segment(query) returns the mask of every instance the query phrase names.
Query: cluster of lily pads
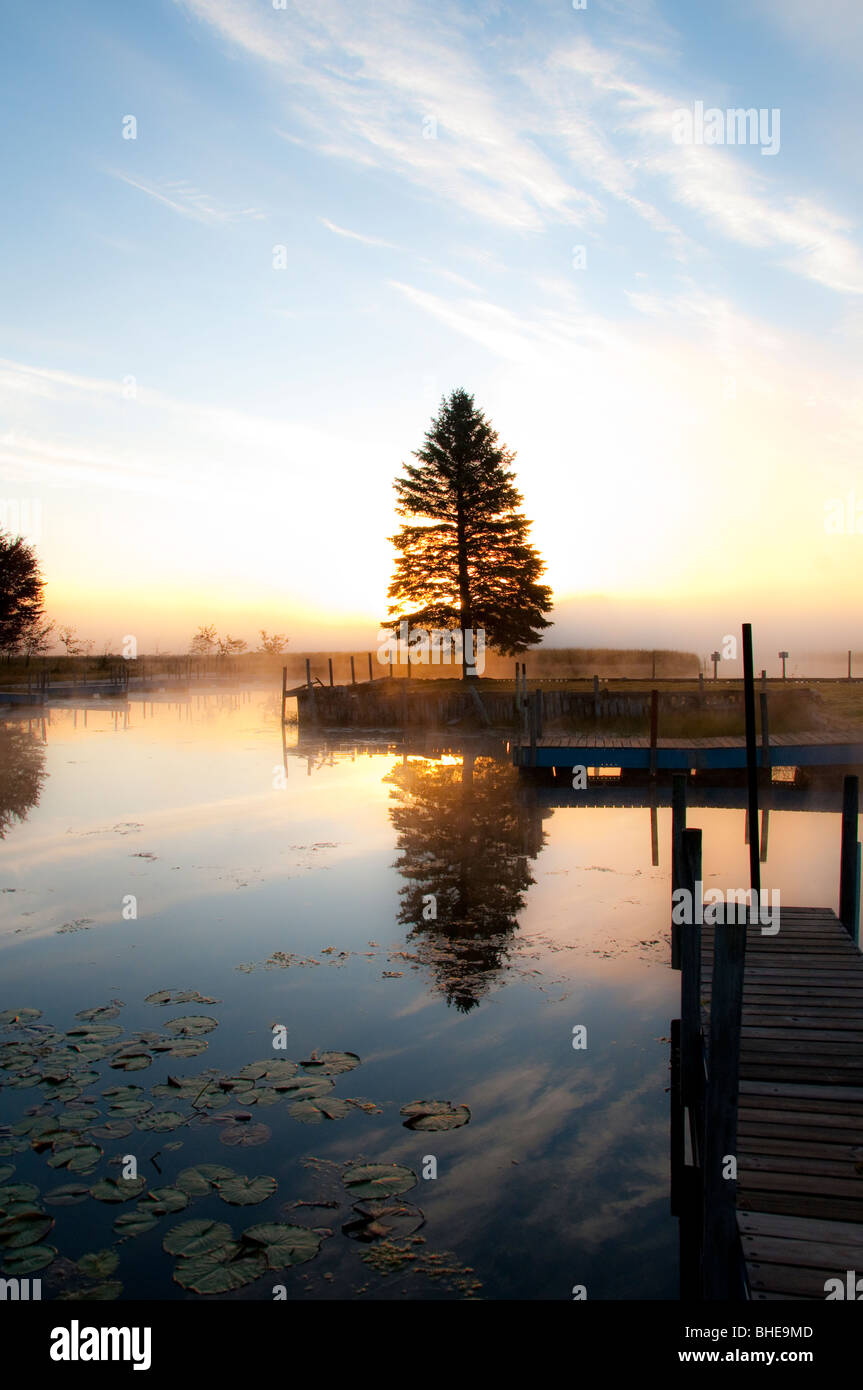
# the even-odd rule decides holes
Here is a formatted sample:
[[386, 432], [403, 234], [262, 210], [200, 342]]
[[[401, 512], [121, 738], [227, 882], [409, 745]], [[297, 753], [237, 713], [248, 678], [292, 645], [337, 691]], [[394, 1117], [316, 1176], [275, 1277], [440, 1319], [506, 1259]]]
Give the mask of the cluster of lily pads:
[[[114, 1022], [124, 1004], [119, 1000], [78, 1013], [76, 1026], [61, 1034], [42, 1022], [39, 1009], [0, 1011], [0, 1027], [13, 1036], [0, 1043], [0, 1089], [39, 1089], [41, 1098], [18, 1123], [0, 1127], [0, 1157], [30, 1150], [45, 1155], [47, 1165], [73, 1179], [41, 1195], [32, 1183], [11, 1183], [15, 1165], [0, 1163], [0, 1256], [6, 1276], [31, 1274], [53, 1265], [74, 1283], [96, 1279], [96, 1285], [75, 1287], [61, 1298], [116, 1298], [123, 1285], [110, 1279], [119, 1262], [114, 1250], [93, 1252], [71, 1265], [46, 1240], [55, 1223], [46, 1206], [70, 1206], [92, 1199], [109, 1204], [137, 1203], [117, 1216], [112, 1228], [118, 1243], [152, 1230], [161, 1218], [184, 1210], [194, 1198], [215, 1195], [235, 1208], [261, 1204], [277, 1192], [277, 1179], [268, 1175], [246, 1176], [217, 1163], [185, 1168], [169, 1183], [151, 1189], [143, 1176], [89, 1178], [103, 1158], [103, 1142], [122, 1140], [136, 1131], [165, 1135], [193, 1123], [219, 1125], [219, 1139], [226, 1147], [255, 1147], [271, 1137], [270, 1127], [253, 1119], [250, 1109], [287, 1102], [290, 1115], [301, 1123], [320, 1124], [342, 1118], [353, 1108], [377, 1110], [372, 1103], [331, 1096], [336, 1078], [360, 1066], [361, 1058], [353, 1052], [316, 1051], [301, 1062], [270, 1056], [226, 1075], [213, 1068], [194, 1076], [169, 1076], [148, 1093], [135, 1083], [106, 1085], [101, 1102], [90, 1091], [100, 1079], [99, 1063], [121, 1072], [143, 1071], [159, 1056], [187, 1058], [203, 1053], [217, 1020], [204, 1015], [183, 1015], [169, 1020], [161, 1032], [144, 1031], [123, 1039], [123, 1029]], [[273, 1271], [311, 1260], [332, 1232], [275, 1221], [250, 1226], [237, 1237], [226, 1221], [186, 1220], [166, 1233], [162, 1248], [177, 1260], [173, 1278], [183, 1288], [201, 1294], [230, 1292]], [[367, 1243], [411, 1234], [423, 1224], [423, 1212], [400, 1199], [418, 1181], [414, 1172], [399, 1165], [354, 1163], [345, 1169], [343, 1184], [354, 1205], [352, 1218], [342, 1226], [343, 1234]], [[402, 1107], [403, 1123], [412, 1130], [446, 1130], [469, 1122], [468, 1107], [439, 1101], [418, 1101]], [[147, 1002], [158, 1006], [219, 1003], [190, 990], [162, 990], [148, 996]], [[165, 1150], [180, 1147], [178, 1142], [165, 1142]], [[150, 1096], [167, 1102], [158, 1109]]]

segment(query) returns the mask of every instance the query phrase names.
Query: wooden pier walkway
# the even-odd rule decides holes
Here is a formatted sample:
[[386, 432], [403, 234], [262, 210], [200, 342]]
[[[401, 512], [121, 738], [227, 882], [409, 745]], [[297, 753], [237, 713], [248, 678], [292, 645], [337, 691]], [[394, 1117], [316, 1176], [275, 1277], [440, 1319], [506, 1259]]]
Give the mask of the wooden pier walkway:
[[[780, 907], [780, 932], [765, 936], [755, 927], [747, 930], [740, 1053], [737, 1146], [737, 1223], [749, 1294], [753, 1300], [825, 1299], [827, 1280], [839, 1278], [844, 1289], [848, 1270], [863, 1278], [863, 957], [834, 912], [821, 907]], [[702, 1003], [704, 1031], [708, 1033], [713, 961], [713, 928], [702, 928]]]

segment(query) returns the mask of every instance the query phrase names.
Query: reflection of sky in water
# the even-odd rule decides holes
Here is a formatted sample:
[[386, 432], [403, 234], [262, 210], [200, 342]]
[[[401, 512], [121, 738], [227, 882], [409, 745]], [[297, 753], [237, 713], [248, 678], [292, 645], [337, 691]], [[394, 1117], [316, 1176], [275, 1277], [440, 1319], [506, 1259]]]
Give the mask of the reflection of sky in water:
[[[658, 811], [660, 868], [652, 867], [648, 809], [539, 809], [518, 795], [516, 775], [506, 763], [477, 758], [467, 787], [460, 767], [387, 754], [337, 753], [312, 770], [289, 749], [285, 786], [277, 702], [257, 693], [130, 707], [127, 727], [108, 710], [52, 709], [43, 747], [45, 780], [28, 818], [7, 828], [0, 879], [0, 944], [4, 979], [0, 1008], [35, 1006], [59, 1029], [71, 1028], [76, 1011], [121, 998], [125, 1030], [161, 1028], [173, 1012], [142, 1002], [155, 989], [191, 987], [223, 1001], [204, 1010], [220, 1020], [204, 1055], [129, 1075], [107, 1070], [95, 1091], [116, 1080], [151, 1086], [167, 1074], [196, 1075], [211, 1065], [231, 1072], [268, 1052], [274, 1022], [288, 1027], [288, 1055], [300, 1059], [314, 1048], [357, 1051], [364, 1061], [332, 1093], [374, 1101], [381, 1114], [361, 1112], [313, 1129], [297, 1124], [280, 1104], [257, 1116], [274, 1130], [267, 1146], [240, 1151], [220, 1147], [216, 1125], [125, 1139], [105, 1152], [162, 1152], [163, 1183], [189, 1164], [207, 1160], [278, 1177], [279, 1194], [264, 1206], [239, 1210], [207, 1197], [185, 1213], [246, 1224], [274, 1218], [285, 1201], [314, 1197], [316, 1181], [302, 1158], [396, 1160], [419, 1171], [424, 1154], [437, 1156], [440, 1174], [408, 1195], [426, 1211], [425, 1250], [447, 1250], [475, 1271], [485, 1297], [567, 1298], [577, 1282], [594, 1298], [676, 1297], [676, 1227], [668, 1211], [668, 1022], [678, 1011], [679, 978], [667, 968], [669, 810]], [[835, 905], [838, 818], [773, 812], [764, 882], [790, 902]], [[292, 1295], [345, 1296], [366, 1287], [371, 1296], [453, 1296], [452, 1289], [417, 1276], [377, 1276], [359, 1260], [363, 1249], [339, 1234], [349, 1207], [337, 1214], [319, 1208], [309, 1221], [335, 1230], [315, 1262], [279, 1277]], [[745, 886], [749, 869], [742, 810], [691, 810], [689, 822], [704, 828], [705, 884]], [[122, 1247], [120, 1272], [127, 1296], [178, 1297], [160, 1246], [161, 1229]], [[72, 1257], [110, 1243], [115, 1209], [93, 1202], [58, 1212], [52, 1241]], [[7, 742], [28, 724], [8, 721], [2, 799], [20, 810], [39, 775], [41, 724], [10, 750]], [[413, 1134], [400, 1125], [399, 1106], [420, 1097], [468, 1103], [472, 1123], [451, 1133]], [[35, 1154], [15, 1154], [16, 1181], [35, 1181], [45, 1190], [62, 1180]], [[37, 1102], [36, 1091], [2, 1092], [5, 1123]], [[422, 894], [439, 891], [439, 922], [422, 922]], [[290, 953], [311, 963], [265, 969], [274, 952]], [[574, 1024], [588, 1027], [588, 1051], [570, 1047]], [[138, 920], [124, 921], [120, 909], [129, 893], [137, 897]], [[272, 1297], [267, 1279], [249, 1296]], [[164, 1142], [179, 1138], [183, 1149], [165, 1153]]]

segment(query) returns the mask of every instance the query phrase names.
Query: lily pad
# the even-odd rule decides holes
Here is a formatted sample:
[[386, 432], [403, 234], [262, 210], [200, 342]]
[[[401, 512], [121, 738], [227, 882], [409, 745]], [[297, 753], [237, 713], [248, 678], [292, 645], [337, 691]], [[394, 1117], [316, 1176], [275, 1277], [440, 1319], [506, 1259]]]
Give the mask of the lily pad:
[[138, 1203], [138, 1211], [156, 1216], [175, 1213], [184, 1209], [189, 1204], [189, 1194], [176, 1186], [167, 1186], [146, 1192], [146, 1197]]
[[167, 1110], [161, 1111], [154, 1110], [137, 1118], [137, 1128], [142, 1131], [170, 1132], [185, 1123], [185, 1116], [177, 1111]]
[[153, 1059], [151, 1054], [143, 1048], [130, 1048], [122, 1052], [117, 1053], [109, 1063], [110, 1067], [114, 1069], [121, 1069], [128, 1072], [146, 1069], [152, 1064]]
[[355, 1218], [342, 1226], [342, 1233], [349, 1237], [367, 1243], [382, 1239], [403, 1239], [411, 1235], [424, 1224], [425, 1218], [421, 1209], [409, 1203], [400, 1202], [397, 1198], [360, 1202], [354, 1205]]
[[400, 1114], [407, 1117], [404, 1121], [404, 1127], [414, 1131], [429, 1132], [451, 1130], [467, 1124], [470, 1119], [470, 1109], [464, 1105], [455, 1106], [451, 1101], [416, 1101], [401, 1107]]
[[178, 1188], [192, 1196], [206, 1196], [217, 1182], [231, 1179], [236, 1176], [232, 1169], [217, 1164], [202, 1164], [182, 1170], [175, 1181]]
[[86, 1254], [77, 1261], [77, 1269], [88, 1278], [106, 1279], [115, 1272], [119, 1264], [119, 1257], [112, 1249], [104, 1249], [97, 1252]]
[[189, 1037], [180, 1037], [150, 1045], [155, 1052], [173, 1057], [188, 1058], [200, 1055], [207, 1050], [208, 1044], [203, 1038]]
[[168, 1031], [181, 1037], [191, 1037], [209, 1033], [218, 1026], [218, 1020], [207, 1016], [183, 1016], [166, 1022], [165, 1027]]
[[351, 1194], [358, 1198], [381, 1198], [397, 1195], [412, 1189], [418, 1181], [416, 1174], [410, 1169], [396, 1164], [360, 1163], [349, 1166], [342, 1175], [342, 1181]]
[[242, 1254], [239, 1246], [237, 1255], [231, 1259], [218, 1259], [218, 1251], [192, 1259], [179, 1260], [172, 1278], [182, 1287], [203, 1295], [229, 1292], [254, 1282], [265, 1274], [269, 1268], [265, 1253], [258, 1251]]
[[102, 1150], [98, 1145], [86, 1143], [79, 1143], [56, 1149], [47, 1161], [51, 1168], [65, 1168], [69, 1171], [84, 1174], [88, 1173], [94, 1169], [102, 1156]]
[[82, 1183], [69, 1183], [45, 1193], [43, 1200], [49, 1204], [65, 1206], [79, 1204], [84, 1201], [90, 1196], [91, 1190], [90, 1186]]
[[249, 1228], [243, 1232], [242, 1241], [261, 1246], [266, 1257], [268, 1269], [276, 1270], [307, 1262], [318, 1254], [322, 1241], [322, 1236], [310, 1228], [280, 1223], [263, 1223]]
[[101, 1141], [109, 1141], [126, 1137], [133, 1132], [134, 1127], [130, 1120], [120, 1118], [111, 1120], [100, 1126], [94, 1127], [89, 1131], [92, 1137]]
[[320, 1053], [314, 1050], [309, 1058], [301, 1062], [302, 1067], [323, 1075], [332, 1075], [341, 1074], [352, 1070], [361, 1063], [360, 1056], [351, 1052], [335, 1052], [331, 1051]]
[[42, 1011], [34, 1008], [22, 1008], [20, 1009], [8, 1009], [0, 1012], [0, 1025], [5, 1026], [16, 1024], [26, 1025], [31, 1023], [42, 1016]]
[[2, 1262], [4, 1271], [7, 1276], [21, 1277], [45, 1268], [52, 1263], [57, 1254], [56, 1248], [50, 1246], [36, 1245], [30, 1245], [19, 1249], [7, 1249], [3, 1254]]
[[233, 1176], [217, 1183], [217, 1189], [220, 1196], [224, 1201], [232, 1205], [242, 1206], [259, 1204], [275, 1193], [278, 1186], [276, 1179], [269, 1176], [261, 1176], [250, 1178], [243, 1176]]
[[0, 1211], [6, 1210], [11, 1206], [22, 1203], [31, 1203], [39, 1200], [39, 1189], [35, 1185], [26, 1183], [10, 1184], [0, 1188]]
[[45, 1236], [50, 1232], [54, 1225], [54, 1219], [45, 1213], [33, 1207], [24, 1206], [14, 1210], [0, 1221], [0, 1246], [15, 1249], [40, 1244]]
[[220, 1142], [227, 1146], [251, 1147], [265, 1143], [272, 1135], [271, 1128], [261, 1123], [234, 1123], [225, 1124], [219, 1135]]
[[122, 1290], [123, 1286], [120, 1281], [110, 1281], [87, 1289], [68, 1291], [57, 1296], [57, 1301], [112, 1301], [117, 1299]]
[[75, 1017], [80, 1020], [86, 1022], [104, 1022], [119, 1015], [121, 1007], [113, 1003], [105, 1006], [98, 1006], [93, 1008], [82, 1010], [76, 1013]]
[[146, 1178], [140, 1176], [135, 1178], [119, 1179], [114, 1179], [110, 1177], [103, 1178], [93, 1184], [90, 1190], [92, 1196], [98, 1200], [109, 1203], [122, 1203], [137, 1197], [147, 1188]]
[[0, 1185], [7, 1183], [8, 1178], [12, 1176], [16, 1170], [14, 1165], [9, 1164], [7, 1165], [0, 1165]]
[[158, 1223], [157, 1215], [152, 1211], [138, 1209], [120, 1214], [115, 1221], [113, 1227], [115, 1234], [122, 1238], [130, 1238], [147, 1232], [153, 1229]]
[[345, 1117], [352, 1109], [351, 1105], [343, 1099], [326, 1097], [328, 1098], [309, 1098], [298, 1101], [289, 1107], [289, 1114], [295, 1119], [303, 1123], [319, 1124], [326, 1120], [335, 1120]]
[[163, 1248], [169, 1254], [190, 1259], [225, 1248], [234, 1242], [233, 1231], [227, 1223], [204, 1219], [192, 1219], [174, 1227], [168, 1231], [162, 1242]]
[[221, 1002], [220, 1000], [202, 995], [197, 991], [191, 989], [183, 990], [179, 989], [175, 990], [166, 989], [153, 992], [145, 998], [145, 1002], [162, 1005], [177, 1005], [187, 1003], [195, 1003], [209, 1005]]

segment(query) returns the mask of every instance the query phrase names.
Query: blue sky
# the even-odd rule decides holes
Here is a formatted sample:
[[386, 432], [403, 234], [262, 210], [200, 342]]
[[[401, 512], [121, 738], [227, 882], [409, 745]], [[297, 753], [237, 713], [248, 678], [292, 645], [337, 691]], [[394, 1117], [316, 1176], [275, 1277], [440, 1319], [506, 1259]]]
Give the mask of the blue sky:
[[[675, 643], [707, 651], [746, 617], [783, 642], [853, 641], [861, 536], [824, 534], [824, 505], [857, 489], [863, 507], [859, 354], [863, 329], [858, 87], [863, 45], [863, 8], [854, 0], [731, 0], [715, 5], [653, 0], [446, 4], [320, 0], [152, 0], [136, 7], [82, 0], [76, 5], [5, 6], [0, 108], [5, 129], [0, 389], [0, 496], [36, 515], [51, 612], [101, 643], [133, 631], [145, 646], [182, 647], [202, 620], [252, 638], [258, 627], [287, 629], [297, 646], [366, 641], [385, 609], [394, 473], [419, 441], [443, 391], [466, 385], [518, 455], [516, 470], [559, 603], [551, 641]], [[677, 146], [670, 135], [674, 111], [703, 106], [780, 109], [781, 148], [771, 157], [756, 146]], [[122, 138], [126, 116], [137, 122], [136, 139]]]

